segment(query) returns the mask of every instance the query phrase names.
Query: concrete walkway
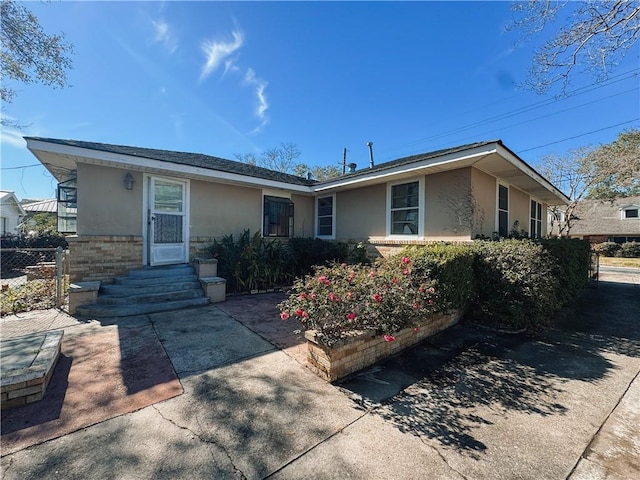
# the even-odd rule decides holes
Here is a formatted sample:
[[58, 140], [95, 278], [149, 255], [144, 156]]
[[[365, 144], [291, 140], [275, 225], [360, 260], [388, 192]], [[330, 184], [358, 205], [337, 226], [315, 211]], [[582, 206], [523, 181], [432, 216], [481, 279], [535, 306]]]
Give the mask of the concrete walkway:
[[[502, 336], [464, 326], [387, 363], [379, 365], [336, 387], [322, 382], [294, 359], [302, 347], [295, 343], [297, 327], [291, 324], [291, 336], [281, 335], [285, 328], [269, 296], [237, 297], [217, 306], [81, 324], [65, 327], [66, 339], [82, 329], [127, 328], [153, 329], [185, 390], [183, 394], [6, 455], [3, 448], [0, 473], [3, 479], [45, 478], [86, 479], [264, 478], [367, 479], [541, 479], [640, 478], [640, 273], [604, 274], [598, 287], [589, 289], [575, 314], [559, 318], [557, 329], [537, 339]], [[257, 332], [246, 327], [258, 314], [279, 326]], [[265, 339], [271, 335], [280, 339], [281, 350]]]

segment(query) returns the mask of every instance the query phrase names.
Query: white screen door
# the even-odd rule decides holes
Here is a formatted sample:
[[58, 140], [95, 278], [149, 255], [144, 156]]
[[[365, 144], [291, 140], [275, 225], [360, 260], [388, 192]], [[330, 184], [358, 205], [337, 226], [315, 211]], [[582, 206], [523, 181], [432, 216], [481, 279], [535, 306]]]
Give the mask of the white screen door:
[[183, 263], [187, 262], [186, 227], [186, 183], [151, 177], [150, 182], [149, 216], [150, 214], [149, 242], [150, 264], [157, 265]]

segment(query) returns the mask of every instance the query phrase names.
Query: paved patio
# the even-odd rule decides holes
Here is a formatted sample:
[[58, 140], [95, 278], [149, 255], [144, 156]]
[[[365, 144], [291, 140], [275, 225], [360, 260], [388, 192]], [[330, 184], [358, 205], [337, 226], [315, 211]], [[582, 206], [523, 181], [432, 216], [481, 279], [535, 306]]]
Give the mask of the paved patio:
[[[109, 334], [115, 358], [131, 358], [125, 338], [135, 331], [146, 341], [155, 340], [168, 359], [184, 393], [123, 413], [114, 413], [102, 420], [50, 438], [35, 437], [27, 427], [2, 435], [1, 473], [3, 479], [64, 477], [69, 479], [138, 478], [353, 478], [372, 479], [452, 478], [481, 479], [637, 478], [640, 474], [640, 379], [640, 272], [605, 274], [599, 286], [586, 292], [575, 314], [556, 319], [559, 328], [538, 339], [497, 335], [462, 325], [405, 354], [375, 366], [336, 386], [324, 383], [300, 364], [303, 348], [298, 325], [280, 320], [276, 308], [277, 294], [235, 297], [217, 306], [99, 322], [66, 319], [65, 342]], [[85, 387], [100, 383], [106, 366], [99, 362], [84, 370]], [[5, 439], [17, 432], [32, 446], [9, 447]], [[20, 329], [10, 320], [1, 320], [2, 337]], [[80, 352], [72, 352], [66, 378], [70, 379]], [[107, 396], [97, 410], [108, 410], [111, 401]], [[126, 390], [119, 401], [126, 405], [131, 396]], [[59, 420], [53, 416], [39, 425]]]

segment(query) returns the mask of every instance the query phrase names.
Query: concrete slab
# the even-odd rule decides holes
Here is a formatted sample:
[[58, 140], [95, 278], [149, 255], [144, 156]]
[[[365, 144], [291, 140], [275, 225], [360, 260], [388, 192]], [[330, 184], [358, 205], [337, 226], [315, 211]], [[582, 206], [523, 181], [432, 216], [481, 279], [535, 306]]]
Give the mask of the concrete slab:
[[326, 440], [303, 456], [286, 465], [270, 477], [277, 480], [315, 479], [319, 480], [348, 479], [425, 479], [461, 480], [465, 478], [449, 466], [436, 448], [430, 445], [417, 436], [403, 433], [379, 417], [367, 415]]
[[2, 412], [1, 430], [2, 434], [1, 454], [3, 455], [62, 436], [121, 414], [131, 412], [182, 393], [182, 389], [168, 359], [155, 335], [152, 326], [147, 323], [146, 327], [120, 328], [113, 326], [97, 330], [94, 325], [74, 327], [74, 333], [65, 337], [61, 346], [61, 355], [42, 401]]
[[[612, 451], [608, 433], [628, 432], [635, 443], [638, 437], [637, 428], [621, 429], [620, 425], [637, 424], [638, 402], [632, 382], [640, 369], [640, 283], [636, 274], [631, 283], [603, 282], [584, 296], [574, 312], [558, 318], [558, 328], [543, 337], [503, 343], [488, 335], [467, 345], [464, 339], [451, 338], [451, 345], [463, 348], [455, 356], [418, 378], [419, 362], [439, 357], [431, 354], [416, 355], [407, 374], [417, 380], [397, 393], [369, 409], [321, 380], [215, 307], [152, 316], [150, 326], [157, 333], [180, 374], [185, 394], [2, 457], [0, 462], [2, 478], [47, 478], [57, 475], [72, 479], [135, 478], [320, 478], [404, 479], [423, 478], [509, 479], [514, 478], [556, 479], [586, 473], [614, 479], [617, 474], [610, 464], [621, 461]], [[103, 328], [123, 328], [122, 318]], [[387, 381], [393, 378], [393, 370], [387, 370], [384, 377], [371, 377]], [[128, 321], [143, 329], [145, 317]], [[379, 399], [391, 395], [387, 384]]]
[[238, 295], [228, 297], [226, 302], [217, 306], [223, 311], [246, 327], [289, 355], [302, 365], [306, 365], [307, 349], [303, 326], [296, 318], [290, 318], [285, 321], [281, 320], [276, 305], [286, 299], [286, 294], [278, 292], [253, 295]]
[[640, 478], [640, 436], [638, 431], [640, 424], [640, 377], [637, 375], [624, 396], [604, 424], [596, 437], [586, 450], [570, 478], [574, 480], [582, 480], [603, 478], [610, 479], [625, 479]]
[[194, 432], [200, 437], [224, 448], [235, 466], [247, 478], [263, 478], [293, 460], [364, 415], [362, 411], [336, 389], [311, 373], [281, 351], [272, 351], [194, 376], [182, 380], [187, 394], [155, 406], [163, 416], [175, 424]]
[[7, 480], [63, 478], [67, 480], [103, 479], [147, 479], [164, 480], [187, 479], [241, 479], [223, 448], [201, 439], [194, 433], [167, 420], [152, 406], [78, 431], [72, 435], [67, 435], [50, 441], [35, 448], [23, 450], [2, 459], [0, 477]]
[[212, 369], [233, 363], [252, 356], [259, 355], [276, 350], [274, 346], [253, 333], [231, 318], [215, 306], [208, 306], [203, 308], [152, 314], [148, 316], [164, 348], [169, 356], [178, 375], [183, 379], [190, 375], [197, 375]]

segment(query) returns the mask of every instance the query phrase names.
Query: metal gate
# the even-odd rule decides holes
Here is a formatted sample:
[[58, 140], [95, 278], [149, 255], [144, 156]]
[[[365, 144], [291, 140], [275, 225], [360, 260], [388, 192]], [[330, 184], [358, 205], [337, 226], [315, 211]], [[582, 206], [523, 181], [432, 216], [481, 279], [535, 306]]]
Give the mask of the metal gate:
[[68, 304], [67, 292], [68, 282], [68, 277], [65, 266], [65, 252], [61, 246], [57, 248], [7, 248], [0, 249], [0, 283], [1, 287], [0, 298], [0, 316], [7, 316], [35, 310], [66, 309]]

